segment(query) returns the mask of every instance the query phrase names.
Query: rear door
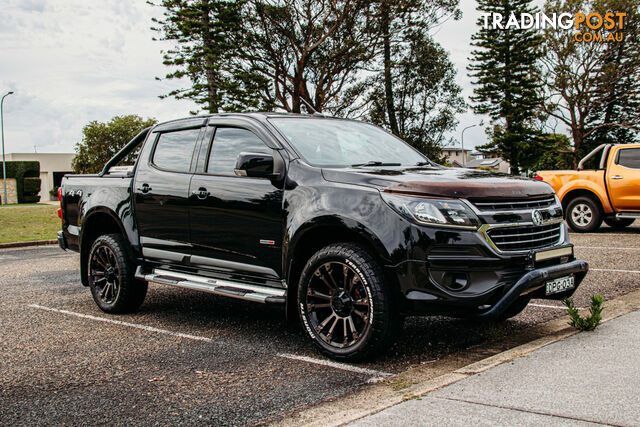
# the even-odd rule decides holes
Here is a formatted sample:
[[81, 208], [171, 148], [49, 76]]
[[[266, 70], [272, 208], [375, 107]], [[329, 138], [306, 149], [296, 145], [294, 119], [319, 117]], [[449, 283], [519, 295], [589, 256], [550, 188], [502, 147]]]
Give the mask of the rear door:
[[616, 147], [618, 151], [612, 151], [612, 156], [607, 173], [609, 193], [611, 201], [616, 211], [640, 211], [640, 147]]
[[272, 279], [281, 278], [281, 256], [283, 229], [283, 190], [278, 188], [267, 178], [256, 178], [236, 175], [234, 171], [237, 157], [241, 152], [268, 153], [279, 156], [278, 150], [268, 147], [274, 143], [265, 140], [269, 136], [258, 128], [231, 121], [219, 121], [211, 127], [212, 141], [198, 163], [201, 167], [191, 181], [189, 202], [190, 206], [191, 238], [193, 249], [192, 264], [201, 268], [219, 272]]
[[195, 162], [194, 158], [202, 127], [199, 125], [191, 128], [171, 129], [152, 133], [142, 153], [136, 171], [134, 186], [134, 211], [139, 230], [140, 239], [143, 255], [148, 259], [172, 263], [182, 263], [187, 261], [190, 254], [188, 205], [189, 187]]

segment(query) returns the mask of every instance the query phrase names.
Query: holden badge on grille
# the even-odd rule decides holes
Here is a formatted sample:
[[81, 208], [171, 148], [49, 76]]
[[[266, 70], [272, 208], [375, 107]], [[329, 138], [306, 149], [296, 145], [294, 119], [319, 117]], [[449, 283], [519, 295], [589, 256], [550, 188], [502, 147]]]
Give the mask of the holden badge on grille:
[[531, 214], [533, 224], [536, 226], [541, 226], [543, 223], [543, 218], [541, 212], [538, 210], [533, 210]]

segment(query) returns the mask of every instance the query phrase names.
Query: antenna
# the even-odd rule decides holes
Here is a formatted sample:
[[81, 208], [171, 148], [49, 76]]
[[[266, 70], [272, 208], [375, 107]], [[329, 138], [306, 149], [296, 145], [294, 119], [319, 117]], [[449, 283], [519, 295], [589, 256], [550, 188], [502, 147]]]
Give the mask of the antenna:
[[313, 115], [319, 116], [323, 116], [324, 115], [320, 113], [315, 110], [309, 102], [304, 99], [305, 98], [300, 97], [301, 102], [307, 107], [307, 109], [311, 111]]

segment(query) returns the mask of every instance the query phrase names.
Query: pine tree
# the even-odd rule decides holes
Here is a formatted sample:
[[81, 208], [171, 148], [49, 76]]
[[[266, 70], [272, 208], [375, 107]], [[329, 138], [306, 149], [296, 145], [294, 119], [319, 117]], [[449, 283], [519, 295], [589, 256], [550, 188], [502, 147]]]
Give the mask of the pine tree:
[[189, 87], [177, 89], [159, 97], [188, 98], [203, 106], [203, 110], [213, 113], [223, 110], [228, 111], [239, 111], [259, 106], [256, 89], [265, 83], [257, 76], [245, 73], [241, 69], [241, 54], [247, 43], [243, 29], [243, 9], [247, 0], [232, 1], [218, 0], [162, 0], [157, 4], [149, 2], [149, 4], [164, 7], [163, 19], [152, 19], [156, 25], [151, 29], [160, 33], [160, 40], [174, 42], [174, 47], [164, 52], [163, 64], [175, 70], [165, 75], [164, 79], [180, 79], [187, 77], [191, 83]]
[[362, 117], [385, 128], [406, 141], [435, 161], [443, 163], [442, 148], [445, 133], [454, 129], [457, 124], [456, 114], [463, 111], [466, 106], [459, 87], [455, 81], [456, 71], [447, 53], [429, 34], [430, 30], [450, 19], [457, 19], [462, 15], [458, 8], [459, 0], [379, 0], [370, 3], [373, 9], [378, 37], [374, 46], [374, 60], [367, 70], [374, 73], [360, 81], [347, 96], [356, 98], [351, 102], [352, 108], [339, 112], [349, 116]]
[[[630, 128], [640, 122], [640, 0], [595, 0], [594, 9], [604, 13], [609, 11], [626, 12], [625, 25], [622, 31], [624, 35], [624, 42], [618, 43], [608, 43], [602, 55], [602, 64], [598, 81], [598, 97], [601, 101], [601, 108], [591, 112], [587, 120], [593, 127], [602, 126], [597, 129], [588, 137], [582, 152], [586, 154], [598, 145], [606, 143], [611, 144], [634, 143], [638, 142], [638, 131]], [[627, 124], [627, 126], [605, 126], [605, 124]]]
[[[480, 29], [472, 38], [475, 49], [472, 53], [471, 64], [468, 69], [473, 84], [477, 86], [471, 99], [474, 103], [474, 111], [478, 114], [487, 114], [491, 117], [493, 125], [491, 143], [478, 149], [498, 154], [510, 163], [512, 173], [517, 174], [521, 168], [530, 166], [531, 160], [523, 156], [536, 142], [536, 113], [541, 105], [539, 72], [537, 61], [540, 55], [541, 38], [535, 29], [497, 29], [484, 27], [484, 21], [481, 17], [478, 21]], [[482, 13], [501, 13], [504, 25], [512, 14], [519, 18], [521, 13], [534, 14], [538, 11], [531, 0], [478, 0], [478, 10]]]

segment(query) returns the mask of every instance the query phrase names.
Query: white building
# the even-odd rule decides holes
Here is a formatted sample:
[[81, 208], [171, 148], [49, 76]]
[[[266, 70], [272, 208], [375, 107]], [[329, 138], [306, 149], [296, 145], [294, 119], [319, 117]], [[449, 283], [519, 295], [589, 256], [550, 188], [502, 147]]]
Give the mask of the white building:
[[75, 153], [10, 153], [6, 155], [6, 161], [38, 161], [40, 165], [40, 176], [41, 182], [40, 201], [50, 200], [49, 191], [55, 187], [60, 185], [62, 178], [65, 174], [72, 173], [71, 163], [73, 158], [75, 157]]
[[463, 149], [459, 147], [448, 146], [443, 148], [442, 150], [448, 162], [452, 164], [455, 167], [462, 167], [467, 164], [473, 159], [471, 154], [472, 150], [468, 149]]

